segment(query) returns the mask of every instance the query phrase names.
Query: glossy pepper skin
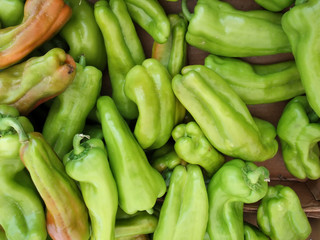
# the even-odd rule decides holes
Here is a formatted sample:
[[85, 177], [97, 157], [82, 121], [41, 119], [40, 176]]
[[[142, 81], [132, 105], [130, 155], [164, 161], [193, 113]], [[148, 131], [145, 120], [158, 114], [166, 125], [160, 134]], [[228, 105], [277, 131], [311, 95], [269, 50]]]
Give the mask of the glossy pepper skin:
[[111, 0], [109, 3], [104, 0], [95, 2], [94, 9], [95, 18], [102, 32], [107, 53], [108, 67], [112, 90], [112, 96], [122, 116], [128, 119], [133, 119], [137, 118], [138, 114], [137, 106], [126, 95], [124, 91], [125, 79], [129, 70], [137, 64], [141, 64], [145, 58], [142, 46], [136, 32], [132, 21], [126, 7], [124, 0]]
[[278, 63], [261, 65], [248, 63], [242, 60], [234, 58], [222, 57], [214, 55], [210, 55], [205, 58], [205, 66], [211, 69], [221, 76], [241, 98], [246, 104], [260, 104], [277, 102], [290, 99], [304, 93], [304, 89], [301, 82], [298, 70], [294, 61], [287, 61]]
[[115, 224], [116, 214], [118, 207], [118, 202], [117, 187], [108, 162], [108, 158], [103, 141], [99, 139], [92, 138], [82, 143], [80, 141], [87, 136], [80, 134], [74, 135], [73, 150], [64, 156], [63, 160], [66, 172], [71, 178], [79, 182], [81, 191], [90, 216], [91, 224], [91, 235], [90, 239], [95, 240], [109, 240], [115, 238]]
[[197, 123], [192, 121], [185, 124], [180, 124], [174, 128], [172, 132], [172, 136], [175, 141], [174, 147], [175, 151], [180, 158], [187, 162], [192, 164], [196, 164], [204, 168], [207, 173], [211, 176], [221, 167], [224, 162], [224, 156], [218, 152], [214, 148], [205, 136]]
[[129, 127], [120, 114], [112, 98], [108, 96], [102, 96], [98, 98], [97, 105], [102, 127], [104, 138], [109, 156], [110, 166], [117, 184], [119, 199], [119, 205], [126, 213], [131, 214], [145, 210], [149, 211], [155, 204], [157, 198], [163, 196], [166, 191], [166, 185], [164, 180], [158, 171], [151, 167], [143, 150], [139, 145]]
[[257, 228], [257, 227], [245, 222], [244, 223], [244, 240], [269, 240], [269, 237], [267, 236]]
[[320, 9], [320, 2], [316, 0], [308, 0], [296, 5], [283, 15], [282, 22], [283, 28], [289, 39], [292, 48], [292, 52], [295, 58], [298, 70], [301, 76], [301, 80], [304, 87], [310, 105], [319, 117], [320, 115], [320, 97], [319, 95], [320, 87], [319, 83], [320, 79], [320, 74], [319, 70], [320, 66], [320, 43], [319, 39], [320, 29], [317, 27], [320, 23], [319, 13]]
[[320, 173], [319, 148], [318, 143], [320, 139], [320, 125], [319, 118], [311, 108], [305, 96], [300, 96], [291, 100], [286, 106], [278, 122], [277, 131], [280, 140], [284, 162], [289, 172], [294, 176], [301, 179], [309, 178], [314, 180], [320, 178]]
[[307, 217], [303, 210], [299, 199], [297, 195], [290, 187], [281, 185], [277, 185], [275, 186], [269, 186], [267, 194], [262, 200], [258, 208], [257, 217], [257, 222], [261, 230], [273, 240], [304, 240], [308, 237], [311, 232], [311, 227]]
[[244, 102], [240, 98], [222, 78], [212, 70], [202, 65], [194, 65], [183, 68], [182, 75], [176, 75], [172, 81], [172, 85], [175, 95], [193, 117], [211, 144], [219, 151], [229, 156], [236, 157], [249, 161], [262, 161], [272, 158], [276, 153], [278, 148], [278, 144], [276, 140], [276, 131], [274, 126], [268, 122], [257, 118], [253, 118]]
[[62, 92], [70, 85], [74, 78], [76, 73], [75, 71], [76, 65], [71, 56], [67, 54], [61, 49], [56, 48], [51, 50], [46, 54], [44, 56], [31, 58], [24, 62], [6, 69], [0, 72], [0, 103], [11, 105], [17, 108], [22, 115], [26, 115], [40, 104], [54, 97]]
[[278, 12], [283, 10], [288, 7], [295, 2], [293, 1], [295, 0], [255, 0], [255, 2], [264, 8], [270, 11], [274, 12]]
[[47, 142], [51, 145], [61, 160], [72, 148], [72, 144], [74, 135], [83, 131], [87, 116], [94, 107], [97, 99], [100, 93], [102, 81], [102, 72], [94, 66], [87, 66], [83, 57], [81, 57], [80, 62], [76, 64], [76, 74], [73, 81], [64, 92], [59, 95], [54, 99], [43, 127], [42, 133]]
[[265, 10], [259, 10], [243, 11], [235, 9], [233, 6], [226, 2], [215, 0], [199, 0], [195, 7], [193, 16], [189, 13], [186, 4], [186, 0], [183, 0], [183, 11], [189, 22], [186, 38], [187, 43], [195, 47], [216, 55], [232, 57], [239, 57], [258, 56], [271, 55], [280, 53], [291, 52], [291, 48], [288, 39], [281, 26], [281, 14], [275, 13]]
[[159, 222], [153, 236], [153, 240], [163, 240], [161, 239], [170, 240], [203, 240], [206, 230], [208, 215], [208, 197], [200, 166], [188, 164], [186, 168], [183, 166], [178, 166], [174, 168], [170, 181], [170, 185], [163, 204], [160, 211]]
[[33, 51], [36, 48], [56, 34], [69, 19], [72, 13], [71, 8], [65, 4], [63, 0], [27, 0], [24, 6], [24, 16], [22, 22], [17, 26], [0, 29], [0, 69], [6, 68], [16, 63]]
[[244, 203], [253, 203], [258, 201], [266, 195], [268, 188], [269, 171], [263, 166], [258, 167], [254, 163], [248, 162], [238, 159], [233, 159], [224, 164], [213, 176], [208, 186], [209, 208], [209, 217], [207, 230], [211, 240], [236, 240], [244, 239], [243, 214], [243, 207]]
[[66, 0], [65, 2], [71, 7], [72, 11], [72, 16], [70, 20], [65, 24], [59, 33], [67, 42], [70, 48], [69, 54], [77, 61], [80, 61], [80, 56], [84, 55], [89, 66], [93, 66], [97, 68], [102, 71], [106, 68], [107, 58], [104, 43], [103, 37], [99, 28], [95, 20], [93, 7], [91, 5], [87, 0]]
[[1, 5], [0, 12], [0, 28], [6, 28], [12, 26], [18, 25], [22, 20], [23, 19], [24, 7], [24, 1], [22, 0], [0, 0], [0, 7]]
[[143, 149], [156, 149], [164, 145], [169, 139], [171, 135], [171, 132], [175, 124], [175, 116], [176, 100], [171, 85], [171, 77], [166, 68], [156, 59], [148, 58], [140, 65], [136, 65], [130, 70], [126, 76], [125, 82], [124, 91], [128, 98], [132, 100], [137, 105], [139, 114], [134, 130], [134, 134], [137, 140]]

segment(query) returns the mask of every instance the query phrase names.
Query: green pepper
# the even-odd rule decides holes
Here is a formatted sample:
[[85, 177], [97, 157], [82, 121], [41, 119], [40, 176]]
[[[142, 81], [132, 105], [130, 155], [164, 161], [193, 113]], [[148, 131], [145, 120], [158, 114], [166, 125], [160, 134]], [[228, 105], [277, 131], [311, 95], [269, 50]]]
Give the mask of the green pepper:
[[200, 166], [188, 164], [186, 168], [180, 165], [174, 168], [170, 181], [170, 185], [160, 212], [159, 221], [158, 225], [154, 233], [153, 238], [155, 240], [203, 240], [206, 230], [208, 218], [208, 197], [206, 188]]
[[144, 59], [144, 54], [143, 49], [132, 22], [123, 0], [111, 0], [109, 4], [106, 0], [100, 0], [95, 3], [94, 10], [95, 18], [103, 35], [107, 54], [109, 74], [112, 88], [112, 96], [121, 114], [128, 119], [135, 119], [138, 115], [137, 106], [126, 95], [124, 91], [125, 78], [130, 69], [137, 64], [141, 64]]
[[308, 178], [313, 180], [320, 178], [320, 164], [319, 160], [320, 152], [318, 144], [320, 140], [320, 125], [319, 118], [311, 108], [305, 96], [300, 96], [291, 100], [286, 106], [279, 120], [277, 128], [277, 132], [280, 139], [282, 150], [283, 159], [288, 170], [295, 177], [302, 179]]
[[80, 187], [84, 200], [89, 212], [91, 223], [91, 240], [113, 239], [115, 234], [115, 219], [118, 207], [118, 197], [116, 184], [109, 166], [107, 154], [104, 144], [101, 140], [92, 138], [85, 142], [80, 144], [80, 141], [84, 138], [90, 136], [79, 134], [75, 134], [73, 141], [73, 150], [64, 156], [63, 160], [66, 172], [69, 176], [80, 183]]
[[102, 128], [100, 124], [86, 124], [83, 130], [83, 132], [85, 135], [89, 135], [91, 139], [92, 138], [97, 138], [103, 140], [103, 135]]
[[272, 158], [276, 153], [278, 149], [278, 144], [276, 140], [276, 129], [271, 123], [257, 118], [253, 118], [244, 102], [240, 98], [222, 78], [212, 70], [202, 65], [188, 66], [182, 69], [182, 75], [176, 75], [173, 80], [172, 85], [175, 95], [193, 117], [211, 144], [220, 152], [232, 157], [235, 157], [250, 161], [263, 161]]
[[292, 4], [293, 4], [295, 0], [255, 0], [255, 2], [264, 8], [270, 11], [277, 12], [281, 11], [288, 7]]
[[12, 26], [18, 25], [22, 21], [24, 12], [24, 0], [0, 0], [0, 7], [1, 5], [0, 12], [0, 27], [5, 28]]
[[309, 103], [318, 116], [320, 116], [320, 97], [319, 93], [320, 89], [320, 71], [319, 73], [320, 65], [320, 44], [319, 39], [320, 29], [316, 26], [320, 26], [319, 10], [320, 12], [320, 2], [316, 0], [308, 0], [303, 1], [296, 1], [296, 5], [293, 7], [283, 15], [282, 22], [283, 28], [289, 39], [292, 48], [292, 52], [295, 58], [298, 70], [300, 74], [302, 83], [305, 89], [306, 94]]
[[251, 224], [244, 222], [244, 240], [268, 240], [270, 239], [255, 226]]
[[270, 186], [268, 189], [267, 195], [263, 198], [258, 208], [257, 215], [257, 222], [261, 230], [273, 240], [280, 240], [284, 239], [289, 240], [304, 240], [308, 237], [311, 232], [311, 227], [307, 217], [301, 206], [299, 198], [292, 188], [287, 186], [279, 185], [274, 186]]
[[155, 204], [157, 198], [163, 196], [166, 191], [166, 183], [158, 171], [151, 167], [145, 153], [134, 137], [134, 136], [127, 124], [120, 114], [112, 98], [108, 96], [102, 96], [98, 98], [97, 105], [102, 127], [104, 138], [109, 156], [110, 166], [117, 184], [119, 199], [119, 205], [127, 214], [132, 214], [138, 211], [151, 210]]
[[253, 203], [258, 201], [266, 195], [268, 189], [269, 171], [263, 166], [258, 167], [253, 163], [243, 161], [239, 159], [233, 159], [224, 164], [213, 176], [208, 186], [209, 208], [209, 217], [207, 230], [211, 240], [236, 240], [244, 239], [243, 212], [243, 207], [244, 203]]
[[198, 48], [213, 54], [231, 57], [239, 57], [258, 56], [271, 55], [281, 53], [291, 52], [291, 47], [287, 37], [282, 28], [281, 23], [281, 14], [275, 13], [265, 10], [260, 10], [242, 11], [236, 9], [226, 2], [217, 0], [198, 0], [193, 15], [189, 13], [186, 4], [186, 0], [183, 0], [183, 11], [188, 20], [190, 21], [186, 35], [186, 41], [191, 45]]
[[43, 127], [42, 133], [47, 142], [52, 146], [54, 150], [61, 159], [72, 149], [72, 142], [75, 134], [82, 132], [85, 125], [86, 119], [89, 113], [93, 108], [100, 93], [102, 80], [102, 72], [98, 69], [92, 66], [85, 66], [85, 61], [83, 56], [82, 56], [79, 63], [76, 64], [77, 68], [74, 80], [64, 92], [55, 98], [51, 106]]
[[254, 64], [250, 64], [244, 61], [235, 58], [221, 57], [213, 55], [210, 55], [205, 58], [205, 66], [213, 70], [225, 80], [246, 104], [256, 104], [269, 103], [287, 100], [304, 93], [304, 89], [301, 82], [298, 70], [294, 61], [287, 61], [278, 63], [262, 65]]
[[134, 130], [134, 134], [137, 140], [143, 149], [156, 149], [164, 145], [169, 139], [171, 135], [171, 132], [175, 124], [175, 116], [176, 100], [171, 85], [171, 77], [167, 70], [158, 60], [150, 58], [145, 60], [142, 64], [134, 66], [128, 73], [125, 80], [124, 90], [127, 97], [133, 101], [138, 106], [139, 114]]

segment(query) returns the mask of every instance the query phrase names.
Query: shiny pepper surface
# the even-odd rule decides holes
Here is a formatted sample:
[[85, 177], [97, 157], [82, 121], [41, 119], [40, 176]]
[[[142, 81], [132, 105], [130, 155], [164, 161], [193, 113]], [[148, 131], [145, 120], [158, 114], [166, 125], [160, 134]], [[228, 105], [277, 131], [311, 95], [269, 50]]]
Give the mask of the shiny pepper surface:
[[0, 12], [0, 28], [4, 28], [17, 25], [21, 22], [23, 18], [24, 6], [24, 0], [0, 0], [0, 7], [1, 5]]
[[288, 7], [295, 2], [293, 1], [295, 0], [255, 0], [256, 4], [257, 3], [264, 8], [270, 11], [277, 12], [281, 11]]

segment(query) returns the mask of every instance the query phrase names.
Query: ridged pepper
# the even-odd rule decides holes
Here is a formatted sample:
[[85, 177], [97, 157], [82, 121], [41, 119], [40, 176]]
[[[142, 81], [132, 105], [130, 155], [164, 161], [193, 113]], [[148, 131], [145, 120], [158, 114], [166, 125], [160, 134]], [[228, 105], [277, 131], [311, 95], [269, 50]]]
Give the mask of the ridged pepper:
[[203, 240], [206, 230], [208, 215], [208, 197], [200, 166], [188, 164], [186, 167], [182, 166], [178, 166], [174, 168], [170, 181], [170, 185], [163, 204], [160, 211], [159, 222], [153, 236], [153, 240]]
[[1, 5], [0, 12], [0, 28], [6, 28], [12, 26], [18, 25], [22, 21], [24, 12], [24, 0], [0, 0], [0, 7]]
[[100, 0], [95, 3], [94, 10], [95, 18], [103, 35], [107, 53], [108, 67], [112, 90], [112, 96], [122, 116], [128, 119], [135, 119], [138, 115], [137, 105], [126, 96], [124, 92], [125, 78], [130, 69], [137, 64], [141, 64], [145, 58], [142, 46], [136, 32], [132, 21], [125, 5], [124, 0], [110, 0], [109, 4], [106, 0]]
[[224, 158], [223, 155], [216, 151], [205, 136], [197, 123], [192, 121], [185, 124], [180, 124], [173, 129], [172, 133], [172, 137], [175, 141], [174, 147], [175, 151], [180, 158], [187, 162], [192, 164], [196, 164], [204, 168], [210, 177], [221, 167], [224, 162]]
[[289, 39], [292, 48], [292, 52], [295, 58], [298, 70], [300, 74], [302, 83], [305, 89], [306, 94], [309, 103], [318, 116], [320, 116], [320, 84], [318, 84], [320, 80], [320, 43], [319, 39], [320, 31], [318, 27], [320, 24], [319, 11], [320, 13], [320, 1], [316, 0], [306, 0], [304, 1], [297, 1], [295, 6], [293, 7], [283, 15], [282, 22], [283, 28]]
[[157, 0], [125, 0], [128, 7], [128, 10], [133, 20], [137, 23], [147, 32], [151, 35], [154, 40], [160, 43], [164, 43], [168, 40], [170, 33], [170, 22], [163, 8]]
[[138, 211], [151, 210], [155, 204], [157, 198], [163, 196], [166, 191], [166, 185], [164, 180], [158, 171], [150, 166], [145, 153], [136, 140], [128, 125], [127, 124], [120, 114], [112, 98], [108, 96], [102, 96], [98, 98], [97, 107], [99, 114], [110, 163], [111, 169], [117, 184], [119, 199], [119, 205], [127, 214], [132, 214]]
[[102, 71], [106, 67], [107, 59], [104, 43], [103, 37], [99, 28], [95, 20], [93, 7], [91, 5], [87, 0], [66, 0], [65, 2], [71, 7], [72, 11], [72, 16], [70, 20], [65, 24], [59, 33], [66, 41], [68, 44], [70, 49], [69, 54], [77, 61], [79, 61], [81, 55], [85, 56], [87, 64], [90, 66], [98, 67], [97, 68]]
[[281, 11], [288, 7], [292, 4], [293, 4], [295, 0], [255, 0], [255, 2], [264, 8], [270, 11], [277, 12]]
[[281, 53], [291, 52], [291, 48], [288, 39], [281, 26], [281, 14], [275, 13], [265, 10], [259, 10], [243, 11], [235, 9], [233, 6], [226, 2], [217, 0], [198, 0], [194, 10], [194, 14], [189, 14], [186, 4], [186, 0], [183, 0], [183, 10], [184, 14], [190, 22], [188, 28], [186, 35], [186, 41], [191, 45], [198, 48], [213, 54], [231, 57], [239, 57], [258, 56], [271, 55]]
[[69, 19], [72, 13], [71, 8], [65, 4], [63, 0], [27, 0], [24, 6], [24, 16], [22, 22], [17, 26], [0, 29], [0, 70], [16, 63], [33, 51], [36, 48], [56, 34]]
[[258, 167], [253, 163], [243, 161], [239, 159], [233, 159], [223, 165], [213, 176], [208, 186], [209, 208], [209, 217], [207, 230], [211, 240], [239, 240], [244, 239], [243, 214], [243, 207], [244, 203], [253, 203], [258, 201], [266, 195], [268, 189], [269, 171], [263, 166]]
[[57, 49], [53, 49], [43, 56], [31, 58], [24, 62], [11, 67], [0, 72], [0, 104], [7, 104], [16, 107], [22, 115], [26, 115], [32, 110], [40, 104], [54, 97], [64, 91], [70, 84], [73, 80], [76, 73], [75, 69], [76, 65], [71, 56], [67, 54], [61, 49], [55, 48]]
[[268, 237], [257, 228], [257, 227], [245, 222], [244, 223], [244, 240], [269, 240], [269, 237]]
[[212, 70], [202, 65], [188, 66], [182, 69], [182, 75], [176, 75], [172, 81], [172, 85], [175, 95], [193, 117], [211, 144], [219, 151], [229, 156], [239, 158], [250, 161], [263, 161], [272, 158], [276, 153], [278, 149], [278, 144], [276, 140], [276, 129], [271, 123], [257, 118], [253, 118], [244, 102], [240, 98], [222, 78]]
[[74, 135], [83, 131], [88, 114], [93, 108], [100, 93], [102, 81], [102, 72], [98, 69], [92, 66], [87, 66], [82, 55], [79, 63], [76, 64], [76, 75], [73, 81], [64, 92], [57, 96], [53, 101], [43, 127], [42, 133], [47, 142], [52, 146], [54, 150], [61, 159], [72, 149], [72, 143]]
[[307, 217], [301, 206], [299, 198], [295, 192], [290, 187], [281, 185], [274, 186], [270, 186], [268, 189], [267, 195], [263, 198], [258, 208], [257, 215], [257, 222], [261, 230], [273, 240], [304, 240], [308, 237], [311, 232], [311, 227]]
[[320, 137], [320, 122], [318, 117], [311, 108], [305, 96], [300, 96], [291, 100], [286, 106], [279, 120], [277, 127], [277, 133], [280, 139], [282, 151], [283, 159], [288, 170], [295, 177], [302, 179], [308, 178], [314, 180], [320, 178], [320, 169], [319, 154], [320, 150], [318, 144]]
[[82, 195], [89, 212], [91, 223], [91, 240], [105, 240], [114, 239], [115, 233], [115, 222], [118, 205], [117, 187], [108, 162], [108, 158], [103, 141], [99, 139], [92, 138], [82, 143], [79, 142], [88, 136], [81, 134], [75, 134], [73, 141], [73, 150], [64, 156], [63, 160], [66, 172], [70, 177], [79, 182]]
[[171, 135], [171, 132], [175, 124], [175, 116], [176, 100], [171, 85], [171, 77], [166, 68], [156, 59], [148, 58], [140, 65], [136, 65], [130, 70], [126, 76], [125, 82], [124, 91], [128, 98], [134, 102], [138, 106], [139, 115], [135, 126], [134, 133], [137, 140], [143, 149], [156, 149], [164, 145], [169, 139]]
[[223, 78], [240, 97], [246, 104], [259, 104], [277, 102], [289, 99], [304, 93], [304, 89], [301, 82], [298, 70], [294, 61], [287, 61], [278, 63], [261, 65], [248, 63], [242, 60], [234, 58], [222, 57], [214, 55], [210, 55], [205, 58], [205, 66], [213, 70]]

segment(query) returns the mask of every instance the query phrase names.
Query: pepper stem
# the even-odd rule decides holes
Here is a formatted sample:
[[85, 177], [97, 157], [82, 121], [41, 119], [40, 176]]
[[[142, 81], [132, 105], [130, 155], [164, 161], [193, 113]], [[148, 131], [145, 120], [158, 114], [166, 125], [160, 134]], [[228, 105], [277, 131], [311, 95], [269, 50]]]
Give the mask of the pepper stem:
[[73, 139], [73, 146], [74, 150], [73, 150], [75, 155], [77, 155], [84, 151], [86, 149], [82, 146], [81, 145], [81, 140], [84, 138], [90, 139], [90, 136], [88, 135], [80, 134], [76, 134]]
[[308, 2], [308, 0], [296, 0], [295, 3], [295, 5], [298, 5]]
[[4, 118], [0, 118], [0, 122], [1, 130], [6, 130], [11, 127], [16, 131], [19, 137], [19, 141], [21, 142], [25, 142], [29, 140], [29, 139], [23, 127], [17, 118], [10, 117], [6, 117]]
[[264, 175], [264, 180], [266, 176], [267, 177], [265, 169], [263, 167], [259, 167], [253, 171], [249, 172], [247, 175], [248, 180], [253, 184], [256, 184], [259, 180], [262, 174], [263, 177]]
[[189, 21], [190, 21], [193, 15], [194, 14], [191, 14], [188, 8], [187, 4], [187, 0], [182, 0], [182, 6], [181, 4], [182, 8], [182, 12], [185, 18]]
[[86, 60], [84, 55], [81, 55], [79, 58], [79, 63], [82, 67], [86, 67]]

